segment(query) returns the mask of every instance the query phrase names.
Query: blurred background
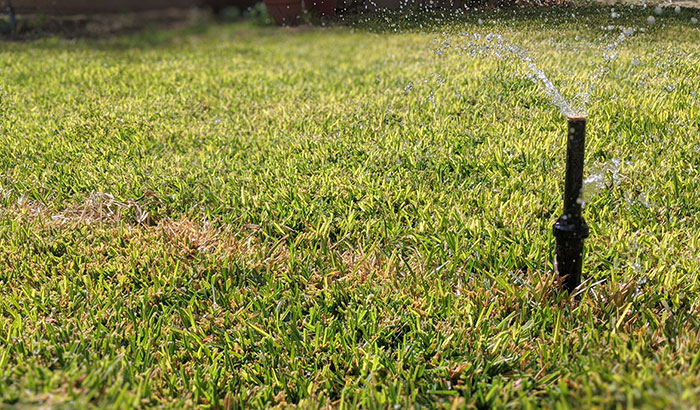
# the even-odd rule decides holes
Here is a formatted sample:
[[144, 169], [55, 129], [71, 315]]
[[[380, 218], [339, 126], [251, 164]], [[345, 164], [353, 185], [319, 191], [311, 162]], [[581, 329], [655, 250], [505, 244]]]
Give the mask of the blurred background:
[[227, 7], [236, 7], [240, 9], [245, 9], [255, 5], [256, 0], [121, 0], [117, 1], [112, 0], [3, 0], [5, 7], [13, 6], [16, 13], [38, 13], [63, 15], [89, 13], [104, 13], [127, 12], [170, 9], [175, 8], [206, 7], [218, 12]]
[[517, 0], [0, 0], [0, 33], [28, 36], [41, 33], [64, 34], [69, 36], [111, 34], [151, 26], [174, 25], [212, 17], [227, 20], [253, 17], [266, 24], [272, 23], [284, 26], [293, 26], [305, 22], [322, 23], [336, 18], [337, 14], [372, 11], [385, 9], [392, 10], [416, 7], [439, 8], [456, 8], [481, 4], [486, 5], [506, 1], [517, 2]]
[[54, 35], [97, 37], [150, 28], [165, 28], [218, 19], [230, 20], [245, 17], [255, 17], [266, 23], [270, 23], [263, 0], [31, 0], [0, 0], [0, 33], [9, 38], [24, 39], [47, 34]]

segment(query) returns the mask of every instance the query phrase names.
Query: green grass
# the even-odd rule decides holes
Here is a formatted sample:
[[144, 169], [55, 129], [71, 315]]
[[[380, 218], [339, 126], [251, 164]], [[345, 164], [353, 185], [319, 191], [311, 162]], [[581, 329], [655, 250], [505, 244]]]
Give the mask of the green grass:
[[[645, 23], [650, 10], [619, 10], [623, 17], [613, 20], [607, 8], [572, 10], [470, 13], [463, 17], [410, 19], [400, 16], [355, 18], [349, 27], [284, 29], [242, 23], [78, 42], [55, 38], [0, 44], [0, 407], [110, 407], [151, 406], [237, 408], [281, 405], [395, 408], [412, 407], [700, 407], [700, 175], [700, 27], [689, 24], [691, 11], [659, 17], [656, 26]], [[586, 173], [604, 175], [605, 184], [583, 211], [591, 227], [584, 267], [585, 285], [578, 303], [554, 291], [551, 226], [561, 211], [566, 123], [538, 85], [525, 78], [528, 70], [516, 59], [457, 54], [473, 33], [498, 33], [528, 53], [570, 97], [602, 66], [608, 66], [590, 105]], [[618, 46], [619, 57], [603, 65], [603, 53], [619, 32], [601, 29], [611, 24], [647, 29]], [[435, 53], [450, 36], [451, 47]]]

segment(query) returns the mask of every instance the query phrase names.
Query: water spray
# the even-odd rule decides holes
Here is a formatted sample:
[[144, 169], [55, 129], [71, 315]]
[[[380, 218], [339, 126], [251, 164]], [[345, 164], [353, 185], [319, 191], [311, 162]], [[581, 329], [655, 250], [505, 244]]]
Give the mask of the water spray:
[[589, 234], [589, 228], [581, 214], [582, 202], [580, 198], [583, 180], [586, 116], [569, 116], [568, 121], [568, 132], [566, 164], [564, 204], [564, 212], [554, 225], [553, 230], [556, 242], [555, 270], [563, 288], [571, 293], [580, 285], [583, 259], [583, 241]]

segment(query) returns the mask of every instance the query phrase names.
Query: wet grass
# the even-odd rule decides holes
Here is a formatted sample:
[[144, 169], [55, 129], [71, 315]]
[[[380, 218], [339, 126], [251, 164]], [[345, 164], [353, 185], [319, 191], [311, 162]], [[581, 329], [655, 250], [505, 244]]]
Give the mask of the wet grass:
[[[226, 408], [274, 406], [403, 407], [700, 407], [700, 223], [697, 217], [700, 204], [700, 28], [690, 24], [691, 11], [657, 17], [655, 26], [645, 23], [651, 10], [618, 9], [622, 16], [613, 20], [608, 9], [555, 9], [546, 13], [475, 12], [459, 18], [355, 17], [350, 27], [286, 30], [243, 23], [200, 30], [77, 41], [51, 39], [0, 45], [0, 355], [0, 395], [4, 406], [88, 407], [199, 406]], [[603, 67], [591, 102], [586, 173], [600, 182], [584, 213], [591, 226], [579, 303], [553, 291], [551, 226], [561, 210], [565, 122], [519, 59], [493, 57], [500, 50], [483, 40], [474, 46], [474, 33], [495, 33], [526, 51], [569, 97]], [[645, 28], [619, 45], [616, 57], [605, 64], [603, 54], [620, 33], [621, 27]]]

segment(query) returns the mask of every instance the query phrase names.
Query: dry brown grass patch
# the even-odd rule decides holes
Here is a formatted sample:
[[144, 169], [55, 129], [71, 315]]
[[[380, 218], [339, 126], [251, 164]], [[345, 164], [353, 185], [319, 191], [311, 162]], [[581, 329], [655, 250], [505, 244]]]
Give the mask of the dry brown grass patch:
[[80, 204], [68, 207], [63, 211], [56, 214], [52, 215], [51, 219], [61, 224], [72, 222], [93, 223], [116, 222], [126, 221], [138, 224], [151, 225], [155, 222], [152, 213], [148, 210], [149, 206], [160, 201], [153, 192], [148, 191], [140, 197], [135, 199], [118, 200], [112, 195], [107, 193], [95, 192], [91, 193], [86, 200]]
[[111, 194], [100, 192], [91, 192], [84, 201], [71, 205], [59, 212], [40, 201], [32, 200], [22, 196], [17, 200], [16, 204], [3, 212], [14, 217], [27, 218], [44, 222], [49, 219], [53, 224], [63, 225], [107, 223], [125, 223], [139, 225], [154, 225], [159, 219], [153, 215], [154, 209], [162, 203], [153, 191], [146, 191], [141, 197], [133, 199], [118, 200]]

